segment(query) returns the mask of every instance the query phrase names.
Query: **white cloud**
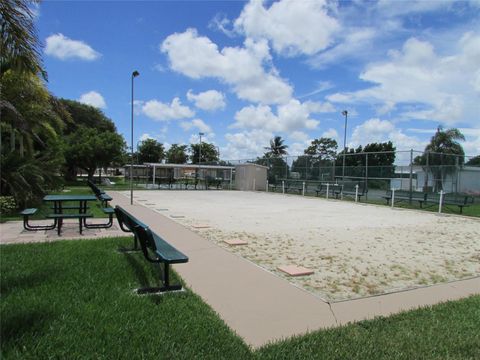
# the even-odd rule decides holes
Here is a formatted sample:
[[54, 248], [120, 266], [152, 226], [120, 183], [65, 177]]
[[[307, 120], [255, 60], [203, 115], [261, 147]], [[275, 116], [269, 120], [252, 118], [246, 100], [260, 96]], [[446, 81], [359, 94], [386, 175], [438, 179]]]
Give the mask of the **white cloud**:
[[412, 149], [422, 151], [425, 147], [427, 141], [418, 139], [418, 138], [404, 134], [402, 130], [397, 128], [393, 123], [387, 120], [382, 120], [377, 118], [373, 118], [366, 121], [360, 125], [356, 126], [354, 129], [350, 140], [347, 139], [347, 146], [352, 147], [356, 147], [360, 145], [364, 146], [369, 143], [375, 143], [391, 141], [396, 146], [397, 150], [407, 150]]
[[102, 95], [99, 93], [95, 91], [91, 91], [81, 95], [79, 99], [79, 102], [93, 106], [97, 108], [104, 109], [107, 107], [104, 99]]
[[45, 54], [55, 57], [61, 60], [74, 59], [79, 59], [84, 60], [91, 61], [95, 60], [101, 56], [101, 54], [97, 52], [90, 46], [84, 42], [77, 40], [73, 40], [67, 37], [60, 33], [47, 37], [46, 41]]
[[332, 40], [332, 36], [339, 30], [340, 26], [336, 19], [329, 15], [326, 0], [305, 1], [291, 0], [282, 0], [274, 3], [268, 8], [264, 7], [264, 0], [251, 0], [244, 8], [240, 16], [235, 22], [235, 28], [249, 37], [256, 39], [264, 38], [270, 40], [275, 51], [288, 56], [303, 54], [311, 55], [328, 47]]
[[242, 160], [255, 158], [264, 154], [266, 150], [263, 148], [269, 146], [270, 139], [274, 137], [273, 133], [263, 130], [256, 129], [249, 131], [245, 131], [237, 133], [228, 133], [224, 136], [227, 141], [227, 145], [222, 148], [222, 158], [233, 160]]
[[229, 37], [233, 37], [236, 35], [234, 30], [231, 29], [231, 22], [224, 13], [219, 13], [209, 22], [208, 27], [211, 29], [218, 30], [220, 31]]
[[[202, 135], [202, 142], [207, 142], [213, 144], [215, 144], [214, 140], [215, 136], [215, 133], [209, 132], [211, 133], [204, 133], [204, 135]], [[195, 144], [199, 143], [199, 137], [198, 133], [192, 133], [190, 136], [188, 144]]]
[[318, 126], [319, 121], [311, 118], [312, 107], [316, 110], [320, 110], [320, 108], [315, 108], [315, 104], [311, 102], [302, 103], [296, 99], [292, 99], [286, 104], [277, 106], [277, 114], [274, 114], [271, 107], [267, 105], [260, 105], [256, 106], [252, 105], [243, 108], [234, 115], [236, 121], [232, 127], [239, 128], [247, 128], [262, 129], [273, 132], [287, 132], [304, 129], [314, 129]]
[[345, 29], [341, 36], [342, 38], [336, 45], [325, 51], [308, 59], [308, 63], [313, 67], [318, 69], [322, 69], [341, 60], [343, 61], [371, 55], [373, 45], [373, 41], [378, 34], [373, 28], [351, 28], [349, 29]]
[[307, 97], [309, 97], [325, 91], [333, 88], [335, 86], [329, 81], [320, 81], [317, 83], [317, 87], [312, 91], [303, 95], [297, 97], [300, 99]]
[[[365, 102], [373, 104], [379, 108], [379, 113], [385, 113], [402, 106], [408, 106], [408, 109], [400, 109], [404, 119], [416, 119], [431, 120], [449, 125], [461, 122], [472, 124], [477, 123], [479, 114], [478, 99], [480, 91], [477, 87], [477, 76], [480, 77], [478, 66], [480, 62], [480, 35], [469, 32], [464, 34], [458, 41], [458, 48], [455, 54], [447, 56], [438, 56], [429, 42], [411, 38], [405, 42], [401, 51], [390, 51], [390, 61], [368, 65], [365, 71], [361, 73], [360, 79], [377, 85], [355, 92], [334, 94], [327, 97], [329, 101], [346, 103]], [[413, 110], [411, 104], [418, 104], [417, 109]]]
[[169, 127], [165, 126], [161, 128], [159, 133], [144, 133], [139, 137], [139, 141], [142, 141], [148, 139], [153, 139], [162, 142], [166, 139], [166, 137], [168, 130], [168, 128]]
[[301, 142], [305, 142], [309, 140], [309, 135], [304, 132], [300, 131], [293, 131], [289, 136], [289, 138], [293, 139], [293, 140]]
[[263, 66], [271, 61], [267, 41], [254, 41], [247, 39], [243, 47], [226, 47], [221, 50], [207, 37], [199, 36], [196, 29], [188, 29], [184, 32], [172, 34], [165, 39], [161, 45], [161, 51], [167, 54], [171, 69], [191, 78], [197, 79], [212, 77], [232, 86], [233, 90], [240, 99], [268, 104], [285, 103], [291, 98], [292, 88], [287, 82], [280, 78], [273, 67], [267, 72]]
[[188, 107], [183, 105], [178, 97], [175, 97], [170, 104], [161, 102], [157, 100], [150, 100], [144, 103], [141, 108], [142, 113], [154, 120], [161, 121], [165, 121], [177, 119], [184, 119], [193, 117], [196, 113]]
[[187, 94], [188, 100], [194, 102], [196, 107], [208, 111], [212, 111], [220, 109], [224, 109], [226, 105], [225, 100], [225, 95], [218, 91], [214, 90], [210, 90], [196, 94], [195, 95], [190, 89]]
[[180, 125], [185, 131], [188, 131], [195, 128], [199, 130], [199, 132], [207, 133], [211, 133], [212, 131], [210, 126], [206, 124], [203, 120], [199, 119], [192, 119], [194, 120], [188, 122], [186, 121], [181, 122]]
[[328, 138], [332, 138], [336, 140], [337, 140], [338, 143], [339, 137], [338, 132], [334, 129], [333, 128], [329, 128], [329, 129], [323, 132], [321, 136], [322, 137]]

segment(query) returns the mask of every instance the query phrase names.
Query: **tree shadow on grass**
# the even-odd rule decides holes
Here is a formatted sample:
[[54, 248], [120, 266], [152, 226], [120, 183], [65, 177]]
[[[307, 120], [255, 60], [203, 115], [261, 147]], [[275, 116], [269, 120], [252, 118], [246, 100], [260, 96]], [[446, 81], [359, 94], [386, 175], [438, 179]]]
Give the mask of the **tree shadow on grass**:
[[[139, 288], [158, 287], [162, 287], [163, 271], [160, 267], [161, 265], [157, 263], [147, 263], [143, 258], [139, 259], [140, 256], [135, 256], [139, 253], [128, 253], [123, 253], [127, 261], [132, 268], [139, 284]], [[164, 301], [164, 296], [180, 295], [185, 294], [184, 292], [174, 293], [165, 292], [165, 293], [141, 295], [147, 297], [155, 304], [158, 305]], [[173, 281], [180, 281], [176, 276], [172, 276]], [[145, 267], [144, 261], [147, 265]]]
[[14, 291], [30, 289], [40, 285], [41, 284], [51, 280], [52, 277], [55, 276], [57, 270], [51, 269], [41, 271], [37, 271], [27, 274], [23, 274], [16, 276], [12, 276], [8, 275], [3, 278], [0, 283], [0, 290], [3, 298], [7, 296]]
[[[53, 317], [53, 313], [51, 311], [44, 309], [36, 309], [34, 310], [22, 311], [11, 314], [12, 313], [6, 313], [2, 314], [0, 334], [1, 334], [2, 344], [2, 348], [13, 346], [15, 342], [22, 338], [29, 333], [34, 334], [38, 334], [42, 333], [42, 329], [46, 328], [48, 323], [52, 321]], [[12, 342], [12, 344], [8, 343]]]

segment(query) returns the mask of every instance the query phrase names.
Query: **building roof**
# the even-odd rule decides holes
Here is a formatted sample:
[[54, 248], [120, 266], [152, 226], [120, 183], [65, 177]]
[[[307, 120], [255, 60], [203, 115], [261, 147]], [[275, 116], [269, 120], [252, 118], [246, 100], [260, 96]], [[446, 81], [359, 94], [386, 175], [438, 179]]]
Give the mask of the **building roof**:
[[192, 169], [201, 169], [222, 170], [232, 170], [236, 168], [233, 166], [208, 165], [188, 164], [180, 164], [158, 163], [146, 163], [143, 165], [146, 165], [150, 167], [161, 168], [171, 168]]

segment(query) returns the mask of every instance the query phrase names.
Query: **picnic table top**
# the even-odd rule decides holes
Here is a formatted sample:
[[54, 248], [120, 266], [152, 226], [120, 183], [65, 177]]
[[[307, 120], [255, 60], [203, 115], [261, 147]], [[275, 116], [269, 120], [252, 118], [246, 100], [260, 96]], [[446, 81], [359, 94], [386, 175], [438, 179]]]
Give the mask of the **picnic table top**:
[[43, 199], [43, 201], [94, 201], [97, 199], [95, 195], [75, 194], [71, 194], [67, 195], [46, 195]]

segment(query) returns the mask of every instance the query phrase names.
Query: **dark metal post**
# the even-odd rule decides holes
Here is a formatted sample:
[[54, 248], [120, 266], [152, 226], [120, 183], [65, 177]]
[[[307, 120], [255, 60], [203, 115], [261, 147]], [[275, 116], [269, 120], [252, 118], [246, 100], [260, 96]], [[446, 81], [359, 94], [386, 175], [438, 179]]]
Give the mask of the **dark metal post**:
[[345, 117], [344, 136], [344, 151], [343, 158], [342, 175], [342, 183], [344, 183], [345, 170], [345, 166], [346, 148], [346, 142], [347, 124], [348, 112], [349, 111], [346, 110], [342, 111], [342, 115], [346, 116]]
[[413, 149], [411, 149], [410, 152], [410, 165], [409, 184], [409, 204], [413, 203], [412, 202], [413, 188]]
[[138, 76], [139, 76], [139, 72], [135, 70], [132, 74], [131, 79], [131, 156], [130, 177], [130, 202], [132, 206], [133, 204], [133, 151], [134, 133], [133, 135], [134, 127], [134, 78]]

